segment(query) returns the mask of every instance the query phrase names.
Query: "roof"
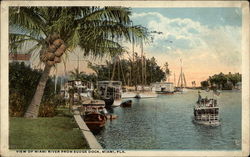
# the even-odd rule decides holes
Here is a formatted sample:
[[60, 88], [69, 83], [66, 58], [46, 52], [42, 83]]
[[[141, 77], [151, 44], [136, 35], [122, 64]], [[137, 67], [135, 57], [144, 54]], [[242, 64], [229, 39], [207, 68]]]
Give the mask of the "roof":
[[82, 102], [82, 105], [89, 106], [105, 106], [105, 102], [102, 100], [86, 100]]
[[31, 54], [15, 54], [11, 53], [9, 56], [9, 59], [12, 60], [16, 60], [29, 61], [31, 57]]

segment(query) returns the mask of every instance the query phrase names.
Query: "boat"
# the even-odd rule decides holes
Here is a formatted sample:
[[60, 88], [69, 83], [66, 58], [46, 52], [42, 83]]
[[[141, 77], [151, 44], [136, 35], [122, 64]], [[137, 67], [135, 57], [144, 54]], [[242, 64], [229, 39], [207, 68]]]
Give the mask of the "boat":
[[61, 90], [61, 95], [64, 96], [65, 99], [69, 99], [70, 97], [69, 91], [74, 88], [75, 88], [74, 96], [72, 97], [74, 97], [74, 101], [79, 101], [79, 99], [83, 99], [88, 98], [92, 99], [93, 97], [93, 84], [89, 82], [84, 82], [80, 80], [72, 80], [65, 83], [64, 87], [65, 88]]
[[131, 107], [132, 105], [132, 100], [127, 100], [123, 102], [122, 102], [120, 106], [123, 107]]
[[97, 112], [89, 112], [91, 113], [87, 113], [84, 117], [84, 121], [90, 130], [95, 130], [100, 129], [104, 127], [107, 119], [105, 116], [106, 115], [101, 114]]
[[135, 93], [137, 92], [124, 92], [123, 91], [122, 96], [123, 99], [130, 98], [135, 98], [137, 94]]
[[122, 89], [122, 97], [123, 99], [130, 98], [135, 98], [136, 94], [135, 89], [134, 87], [124, 86]]
[[86, 100], [82, 102], [82, 108], [83, 114], [82, 116], [84, 121], [90, 130], [96, 130], [100, 129], [104, 127], [107, 120], [107, 115], [108, 113], [106, 109], [105, 108], [105, 102], [102, 100]]
[[101, 99], [105, 101], [105, 107], [115, 107], [120, 106], [120, 105], [122, 101], [122, 90], [121, 85], [122, 85], [121, 81], [98, 81], [97, 84], [97, 90], [99, 95]]
[[138, 85], [137, 88], [136, 94], [135, 98], [154, 98], [158, 97], [158, 94], [156, 92], [152, 91], [152, 88], [148, 86], [142, 86]]
[[211, 126], [216, 126], [220, 125], [219, 114], [219, 107], [216, 99], [213, 98], [209, 99], [206, 97], [207, 98], [202, 98], [199, 91], [199, 96], [195, 106], [194, 107], [194, 117], [193, 121], [196, 123]]
[[171, 82], [155, 82], [157, 83], [152, 83], [151, 85], [152, 87], [152, 91], [154, 91], [158, 94], [174, 94], [174, 89], [175, 91], [174, 86], [175, 85]]
[[145, 92], [138, 92], [136, 96], [134, 97], [137, 98], [155, 98], [159, 96], [156, 94], [156, 93], [144, 91]]

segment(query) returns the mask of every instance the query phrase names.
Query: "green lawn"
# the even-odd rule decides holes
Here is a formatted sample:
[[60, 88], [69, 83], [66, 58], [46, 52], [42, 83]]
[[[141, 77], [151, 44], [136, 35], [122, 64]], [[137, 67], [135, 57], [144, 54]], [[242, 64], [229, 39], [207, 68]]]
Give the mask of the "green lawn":
[[84, 138], [73, 118], [69, 116], [59, 116], [51, 118], [43, 118], [31, 119], [16, 117], [10, 117], [10, 135], [9, 137], [10, 149], [90, 149]]

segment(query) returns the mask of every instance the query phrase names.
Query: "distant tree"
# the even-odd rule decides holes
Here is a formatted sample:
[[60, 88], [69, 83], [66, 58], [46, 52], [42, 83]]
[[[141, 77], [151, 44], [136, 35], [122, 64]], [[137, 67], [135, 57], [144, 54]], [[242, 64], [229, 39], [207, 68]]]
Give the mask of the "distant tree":
[[[212, 88], [227, 89], [231, 89], [239, 82], [241, 82], [241, 74], [237, 73], [233, 74], [230, 72], [227, 74], [223, 74], [221, 71], [221, 73], [213, 75], [214, 76], [209, 76], [208, 80], [207, 81], [211, 85], [207, 84]], [[203, 84], [202, 86], [206, 86], [206, 81], [203, 81], [202, 80]]]
[[228, 80], [233, 84], [234, 87], [238, 82], [241, 82], [241, 74], [237, 73], [233, 74], [231, 74], [231, 71], [227, 76]]
[[201, 86], [203, 89], [207, 89], [209, 86], [209, 85], [208, 81], [203, 81], [201, 82]]
[[[95, 71], [97, 80], [101, 81], [102, 80], [111, 80], [112, 73], [115, 72], [113, 79], [113, 80], [117, 80], [122, 81], [123, 86], [128, 84], [128, 81], [131, 86], [137, 85], [142, 83], [141, 77], [142, 69], [140, 65], [141, 65], [141, 58], [137, 55], [135, 55], [135, 60], [134, 62], [130, 60], [126, 59], [121, 59], [119, 62], [119, 68], [117, 62], [116, 65], [117, 66], [113, 72], [114, 65], [115, 67], [114, 62], [112, 63], [108, 61], [107, 60], [106, 65], [95, 65], [91, 63], [89, 63], [88, 67]], [[146, 81], [147, 85], [154, 82], [159, 82], [163, 80], [165, 76], [165, 72], [163, 71], [159, 65], [158, 66], [154, 57], [150, 59], [145, 58], [146, 62]], [[133, 72], [135, 77], [131, 77], [131, 61], [133, 65], [136, 65]]]

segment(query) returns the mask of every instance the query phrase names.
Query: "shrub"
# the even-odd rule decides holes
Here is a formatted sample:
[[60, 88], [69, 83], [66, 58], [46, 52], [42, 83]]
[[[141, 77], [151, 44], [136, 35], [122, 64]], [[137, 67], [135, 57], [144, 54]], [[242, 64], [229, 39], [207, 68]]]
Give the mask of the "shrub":
[[49, 100], [49, 101], [44, 102], [40, 105], [39, 114], [38, 116], [41, 117], [51, 117], [55, 116], [55, 110], [57, 106], [57, 105], [54, 104], [53, 100]]
[[[18, 63], [14, 62], [16, 63], [10, 63], [9, 66], [9, 110], [10, 116], [23, 116], [29, 105], [33, 97], [40, 78], [42, 74], [41, 70], [32, 69], [29, 67], [24, 65], [24, 63]], [[54, 110], [57, 105], [59, 100], [56, 97], [57, 93], [54, 93], [54, 87], [55, 85], [51, 77], [50, 77], [47, 82], [42, 100], [41, 106], [41, 110], [39, 114], [41, 116], [51, 116], [55, 115], [53, 114]]]
[[19, 116], [23, 116], [24, 112], [24, 105], [23, 105], [25, 100], [23, 95], [20, 94], [16, 92], [12, 92], [14, 93], [10, 94], [9, 99], [9, 112], [10, 116], [19, 117]]

